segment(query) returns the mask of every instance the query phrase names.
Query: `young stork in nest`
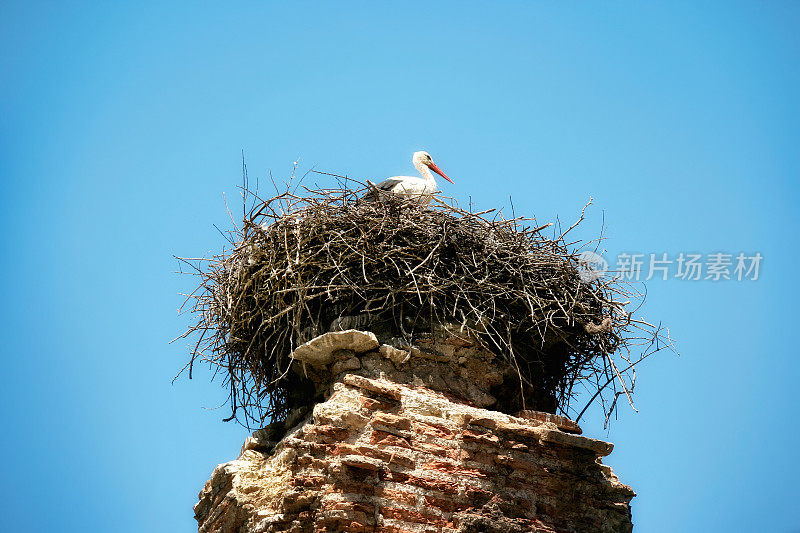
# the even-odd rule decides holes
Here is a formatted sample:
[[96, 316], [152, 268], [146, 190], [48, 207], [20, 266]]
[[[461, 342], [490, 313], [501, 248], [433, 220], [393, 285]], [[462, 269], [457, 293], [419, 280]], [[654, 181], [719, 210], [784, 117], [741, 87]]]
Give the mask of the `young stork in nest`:
[[431, 172], [431, 169], [449, 182], [454, 183], [433, 161], [430, 155], [424, 151], [418, 151], [413, 154], [412, 161], [422, 177], [402, 176], [391, 177], [375, 185], [369, 184], [375, 188], [366, 194], [362, 199], [367, 202], [373, 202], [386, 193], [400, 196], [405, 199], [414, 199], [421, 204], [426, 204], [430, 202], [433, 194], [437, 189], [437, 184]]

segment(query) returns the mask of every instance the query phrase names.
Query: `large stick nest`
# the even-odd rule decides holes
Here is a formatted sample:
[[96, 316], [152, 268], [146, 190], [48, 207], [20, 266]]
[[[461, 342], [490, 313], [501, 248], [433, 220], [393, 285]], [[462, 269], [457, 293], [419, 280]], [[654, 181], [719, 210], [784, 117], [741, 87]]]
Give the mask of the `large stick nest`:
[[230, 395], [231, 415], [247, 426], [283, 419], [292, 409], [308, 401], [309, 390], [299, 373], [291, 371], [293, 348], [317, 334], [334, 329], [344, 317], [367, 316], [374, 328], [413, 344], [414, 336], [433, 333], [440, 324], [454, 325], [480, 341], [516, 369], [520, 383], [504, 385], [502, 410], [533, 409], [572, 415], [578, 412], [570, 403], [579, 391], [588, 391], [589, 402], [600, 400], [608, 420], [620, 395], [630, 398], [635, 379], [634, 364], [658, 349], [659, 328], [634, 319], [626, 307], [636, 294], [616, 277], [584, 277], [575, 244], [565, 242], [566, 233], [548, 238], [532, 218], [506, 218], [494, 211], [475, 213], [438, 200], [433, 207], [389, 198], [369, 204], [358, 199], [363, 192], [344, 189], [308, 190], [302, 196], [286, 192], [266, 201], [259, 201], [245, 216], [242, 226], [232, 231], [231, 250], [199, 264], [189, 260], [202, 282], [191, 296], [197, 321], [185, 335], [199, 334], [188, 368], [201, 358], [223, 373]]

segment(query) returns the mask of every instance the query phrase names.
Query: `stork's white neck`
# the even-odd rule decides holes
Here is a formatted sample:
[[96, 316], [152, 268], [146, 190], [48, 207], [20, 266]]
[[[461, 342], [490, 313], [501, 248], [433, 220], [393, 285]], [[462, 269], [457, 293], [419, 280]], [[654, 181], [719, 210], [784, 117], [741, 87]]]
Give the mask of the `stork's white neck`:
[[430, 182], [434, 184], [436, 183], [430, 168], [421, 161], [416, 161], [414, 164], [416, 168], [426, 182]]

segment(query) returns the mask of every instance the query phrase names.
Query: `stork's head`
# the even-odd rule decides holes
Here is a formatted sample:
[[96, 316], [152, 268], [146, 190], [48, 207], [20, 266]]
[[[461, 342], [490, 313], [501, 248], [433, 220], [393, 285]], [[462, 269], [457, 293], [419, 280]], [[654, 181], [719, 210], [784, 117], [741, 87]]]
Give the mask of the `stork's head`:
[[418, 166], [423, 165], [429, 168], [438, 174], [450, 183], [454, 183], [433, 161], [429, 153], [422, 151], [418, 151], [413, 154], [412, 160], [415, 166], [420, 167]]

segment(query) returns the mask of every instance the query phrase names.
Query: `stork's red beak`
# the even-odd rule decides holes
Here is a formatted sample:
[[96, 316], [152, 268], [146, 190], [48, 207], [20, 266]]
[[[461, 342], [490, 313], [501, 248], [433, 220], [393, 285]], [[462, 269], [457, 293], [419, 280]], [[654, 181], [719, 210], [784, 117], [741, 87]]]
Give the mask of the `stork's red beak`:
[[431, 169], [442, 177], [449, 182], [454, 184], [454, 182], [440, 169], [432, 162], [431, 161], [428, 165]]

